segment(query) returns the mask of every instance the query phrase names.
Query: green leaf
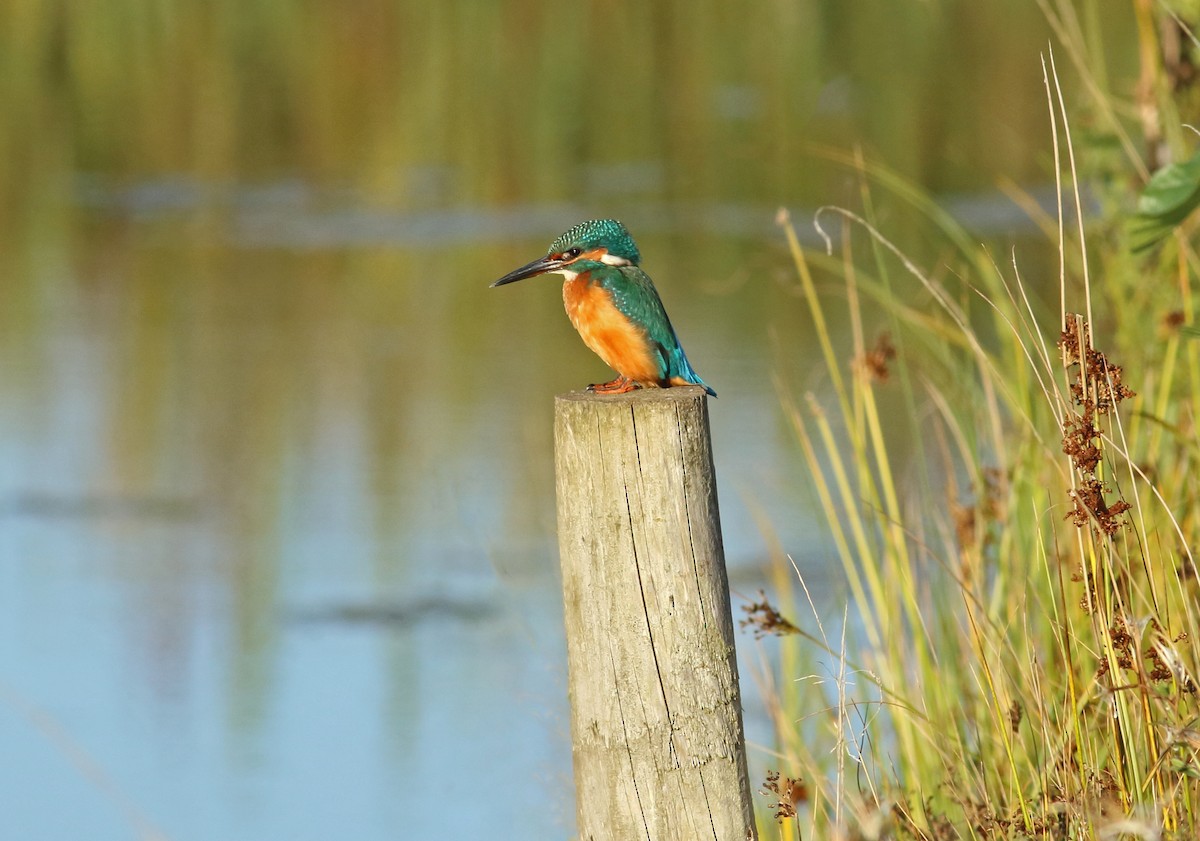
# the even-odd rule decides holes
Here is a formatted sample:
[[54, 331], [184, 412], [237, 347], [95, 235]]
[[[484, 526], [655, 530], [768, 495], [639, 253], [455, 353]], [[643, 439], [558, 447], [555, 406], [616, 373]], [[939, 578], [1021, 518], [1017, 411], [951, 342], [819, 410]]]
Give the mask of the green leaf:
[[1130, 223], [1131, 248], [1134, 253], [1142, 252], [1154, 246], [1171, 233], [1200, 203], [1200, 151], [1185, 162], [1167, 165], [1153, 174], [1139, 200], [1137, 210]]
[[1200, 779], [1200, 771], [1194, 765], [1177, 758], [1171, 761], [1170, 766], [1171, 770], [1178, 774], [1189, 777], [1193, 779]]

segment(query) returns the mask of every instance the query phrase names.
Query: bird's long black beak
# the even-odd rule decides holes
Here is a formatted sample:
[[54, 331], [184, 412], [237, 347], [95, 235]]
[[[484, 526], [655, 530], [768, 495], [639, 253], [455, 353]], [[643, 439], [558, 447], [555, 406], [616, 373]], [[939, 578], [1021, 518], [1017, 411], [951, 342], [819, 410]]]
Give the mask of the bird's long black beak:
[[555, 271], [565, 265], [564, 261], [548, 255], [531, 262], [507, 274], [489, 286], [496, 287], [538, 275]]

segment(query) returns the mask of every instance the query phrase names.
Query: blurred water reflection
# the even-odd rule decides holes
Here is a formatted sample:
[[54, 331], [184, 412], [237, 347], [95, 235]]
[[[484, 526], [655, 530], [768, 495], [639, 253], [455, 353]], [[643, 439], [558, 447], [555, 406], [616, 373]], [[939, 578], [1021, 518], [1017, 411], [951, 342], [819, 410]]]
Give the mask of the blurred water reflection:
[[[800, 459], [776, 410], [776, 375], [819, 390], [805, 323], [771, 220], [776, 207], [857, 200], [857, 180], [807, 144], [857, 145], [933, 191], [989, 191], [996, 174], [1039, 182], [1044, 113], [1038, 53], [1047, 37], [1035, 4], [828, 2], [702, 8], [686, 3], [237, 4], [9, 4], [0, 15], [0, 448], [0, 745], [0, 839], [117, 839], [160, 832], [172, 839], [569, 838], [574, 819], [553, 517], [551, 395], [606, 376], [569, 327], [553, 280], [496, 295], [486, 285], [580, 218], [619, 215], [634, 232], [694, 363], [722, 394], [712, 413], [725, 535], [735, 591], [753, 594], [775, 537], [822, 583], [824, 549], [810, 516]], [[1015, 218], [1009, 206], [985, 232], [999, 237]], [[881, 201], [880, 211], [900, 228], [913, 222]], [[751, 737], [771, 740], [750, 709]]]

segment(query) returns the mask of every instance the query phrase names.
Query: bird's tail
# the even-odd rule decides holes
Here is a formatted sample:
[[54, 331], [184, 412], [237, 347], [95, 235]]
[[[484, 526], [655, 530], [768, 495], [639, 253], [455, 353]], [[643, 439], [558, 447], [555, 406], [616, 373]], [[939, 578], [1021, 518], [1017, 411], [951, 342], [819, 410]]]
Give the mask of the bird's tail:
[[712, 397], [717, 397], [717, 392], [701, 379], [692, 367], [683, 350], [681, 345], [676, 344], [675, 352], [675, 360], [677, 372], [677, 377], [684, 382], [701, 386]]

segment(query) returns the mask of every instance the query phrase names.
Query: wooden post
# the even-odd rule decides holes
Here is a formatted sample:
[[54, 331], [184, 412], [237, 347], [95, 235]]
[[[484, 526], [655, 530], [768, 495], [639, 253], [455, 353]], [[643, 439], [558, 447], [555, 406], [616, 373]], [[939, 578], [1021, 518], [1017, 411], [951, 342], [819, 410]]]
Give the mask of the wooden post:
[[730, 604], [711, 451], [706, 394], [698, 387], [671, 387], [608, 397], [579, 392], [557, 396], [555, 432], [558, 528], [563, 581], [579, 838], [583, 841], [694, 841], [733, 841], [756, 838], [746, 760]]

